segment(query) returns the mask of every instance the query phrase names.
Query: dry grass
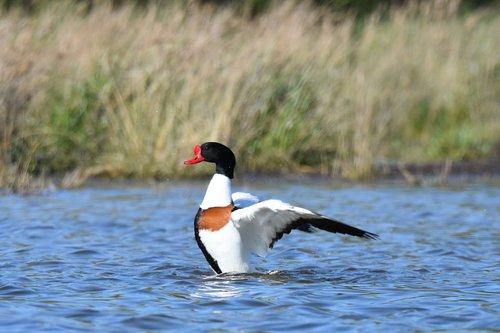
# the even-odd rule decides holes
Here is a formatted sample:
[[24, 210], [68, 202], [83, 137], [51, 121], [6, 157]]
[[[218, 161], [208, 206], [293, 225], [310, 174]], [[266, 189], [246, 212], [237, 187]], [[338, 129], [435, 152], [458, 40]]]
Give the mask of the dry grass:
[[500, 139], [500, 51], [500, 13], [474, 12], [463, 18], [454, 13], [453, 3], [440, 12], [415, 5], [393, 10], [383, 19], [375, 13], [360, 30], [350, 17], [337, 17], [301, 2], [276, 3], [268, 12], [253, 20], [236, 15], [232, 10], [176, 3], [166, 8], [150, 7], [141, 13], [127, 6], [114, 10], [101, 4], [86, 15], [75, 5], [56, 2], [33, 18], [11, 12], [2, 14], [0, 22], [0, 117], [2, 168], [20, 164], [30, 172], [56, 172], [84, 168], [89, 175], [100, 174], [117, 177], [164, 177], [188, 175], [193, 170], [182, 167], [182, 160], [190, 157], [193, 144], [214, 140], [229, 143], [240, 157], [240, 170], [284, 171], [311, 170], [354, 177], [369, 175], [376, 161], [392, 159], [411, 161], [442, 159], [468, 159], [487, 156]]

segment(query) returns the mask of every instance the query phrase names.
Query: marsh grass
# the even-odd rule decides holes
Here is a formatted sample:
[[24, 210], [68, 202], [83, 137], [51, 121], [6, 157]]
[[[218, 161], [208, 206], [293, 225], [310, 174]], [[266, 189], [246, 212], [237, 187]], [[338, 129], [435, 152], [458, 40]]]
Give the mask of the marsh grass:
[[474, 159], [489, 156], [500, 139], [500, 51], [500, 14], [498, 10], [473, 12], [460, 17], [452, 6], [439, 12], [414, 4], [368, 17], [361, 26], [350, 16], [339, 17], [301, 2], [276, 2], [262, 15], [249, 20], [230, 9], [177, 3], [161, 7], [150, 6], [140, 11], [126, 5], [114, 10], [105, 4], [95, 5], [90, 13], [73, 3], [55, 2], [31, 17], [15, 11], [1, 13], [0, 27], [1, 95], [0, 116], [7, 121], [2, 123], [2, 171], [14, 167], [32, 174], [85, 170], [84, 174], [117, 177], [184, 177], [198, 171], [183, 166], [181, 161], [191, 156], [192, 145], [211, 140], [219, 140], [232, 146], [239, 157], [239, 169], [257, 171], [312, 171], [355, 178], [370, 175], [375, 162], [394, 160], [409, 162]]

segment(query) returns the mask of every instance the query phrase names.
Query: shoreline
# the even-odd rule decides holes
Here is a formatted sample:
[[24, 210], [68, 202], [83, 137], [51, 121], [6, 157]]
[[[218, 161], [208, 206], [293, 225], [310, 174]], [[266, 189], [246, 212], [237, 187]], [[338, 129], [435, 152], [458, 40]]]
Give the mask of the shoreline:
[[[486, 183], [500, 186], [500, 160], [484, 160], [486, 161], [448, 162], [410, 163], [405, 164], [397, 162], [375, 166], [373, 176], [360, 179], [351, 179], [334, 175], [328, 175], [317, 172], [289, 172], [285, 173], [273, 172], [237, 172], [234, 181], [235, 186], [246, 186], [254, 183], [285, 182], [326, 183], [336, 185], [377, 184], [411, 185], [416, 186], [453, 184], [458, 183]], [[64, 175], [56, 175], [48, 178], [55, 188], [75, 188], [99, 186], [119, 186], [161, 186], [171, 184], [191, 184], [196, 183], [205, 184], [211, 175], [206, 174], [196, 175], [192, 177], [167, 177], [158, 179], [150, 178], [119, 178], [92, 176], [72, 182], [67, 180], [69, 174]], [[66, 182], [66, 186], [62, 185]]]
[[[435, 186], [477, 184], [489, 184], [495, 186], [500, 186], [500, 158], [472, 161], [452, 161], [420, 163], [386, 162], [375, 165], [371, 176], [357, 179], [352, 179], [338, 175], [326, 174], [311, 170], [300, 170], [293, 172], [237, 172], [233, 184], [238, 187], [273, 183], [322, 184], [333, 186], [377, 185], [382, 184], [398, 186]], [[58, 190], [94, 187], [101, 187], [105, 188], [134, 186], [141, 187], [161, 187], [173, 185], [201, 184], [205, 185], [211, 174], [198, 174], [187, 177], [131, 178], [109, 177], [104, 173], [100, 175], [78, 169], [71, 172], [40, 176], [30, 175], [19, 175], [20, 181], [15, 180], [5, 186], [0, 186], [0, 195], [13, 193], [26, 195]]]

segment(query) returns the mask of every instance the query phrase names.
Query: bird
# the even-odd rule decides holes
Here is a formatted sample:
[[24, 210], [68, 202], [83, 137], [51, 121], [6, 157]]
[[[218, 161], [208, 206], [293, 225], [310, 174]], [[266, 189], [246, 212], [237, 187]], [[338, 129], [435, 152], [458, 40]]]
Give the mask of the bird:
[[209, 183], [203, 199], [194, 218], [194, 234], [196, 242], [214, 273], [218, 274], [227, 273], [247, 273], [253, 270], [251, 260], [252, 252], [260, 256], [265, 256], [278, 240], [295, 229], [305, 232], [312, 232], [319, 229], [330, 232], [350, 235], [368, 239], [378, 239], [378, 235], [355, 227], [304, 208], [294, 206], [277, 199], [272, 199], [261, 201], [255, 196], [248, 193], [238, 192], [232, 193], [231, 185], [236, 165], [236, 159], [232, 150], [220, 142], [206, 142], [193, 148], [195, 157], [183, 163], [188, 165], [206, 162], [215, 164], [215, 171]]

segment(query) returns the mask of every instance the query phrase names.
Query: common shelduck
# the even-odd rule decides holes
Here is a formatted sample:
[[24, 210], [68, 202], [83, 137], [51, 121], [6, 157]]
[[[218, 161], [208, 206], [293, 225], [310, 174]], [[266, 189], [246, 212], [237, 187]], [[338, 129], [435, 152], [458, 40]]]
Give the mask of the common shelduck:
[[268, 251], [284, 234], [288, 234], [294, 229], [309, 232], [319, 229], [335, 233], [340, 233], [370, 239], [377, 239], [378, 235], [354, 227], [303, 208], [297, 207], [278, 200], [267, 200], [259, 202], [255, 196], [242, 192], [231, 193], [231, 179], [233, 179], [236, 162], [235, 156], [231, 150], [223, 144], [215, 142], [207, 142], [194, 147], [195, 158], [183, 162], [186, 164], [194, 164], [202, 162], [215, 163], [215, 172], [209, 184], [203, 200], [194, 219], [194, 232], [197, 243], [214, 272], [218, 274], [228, 272], [244, 273], [251, 271], [250, 256], [252, 252], [264, 257]]

